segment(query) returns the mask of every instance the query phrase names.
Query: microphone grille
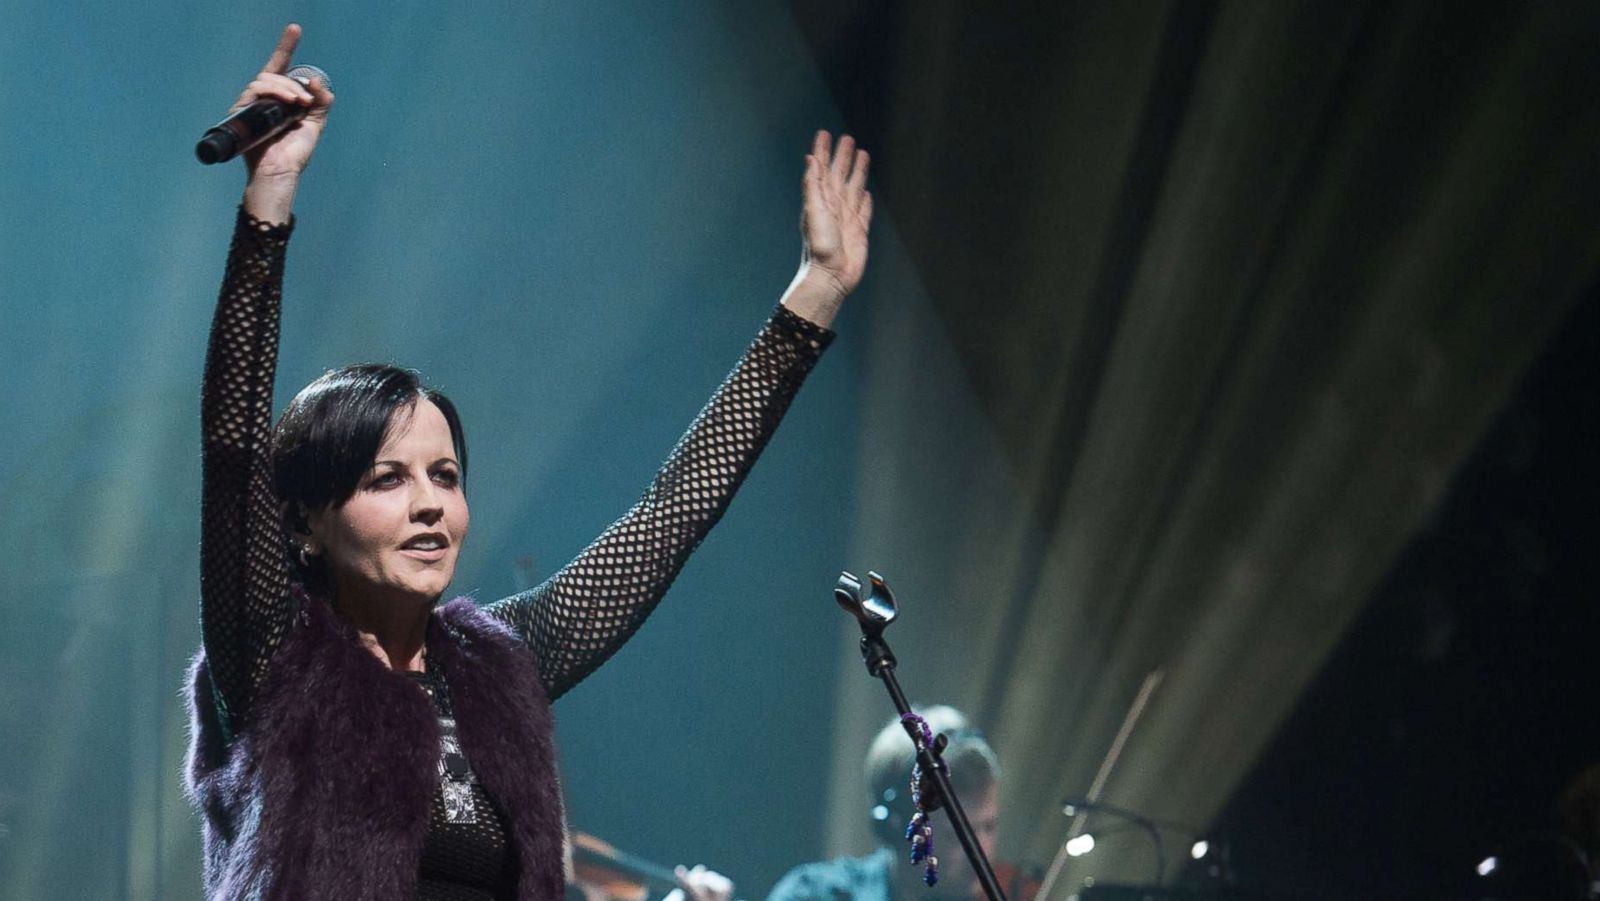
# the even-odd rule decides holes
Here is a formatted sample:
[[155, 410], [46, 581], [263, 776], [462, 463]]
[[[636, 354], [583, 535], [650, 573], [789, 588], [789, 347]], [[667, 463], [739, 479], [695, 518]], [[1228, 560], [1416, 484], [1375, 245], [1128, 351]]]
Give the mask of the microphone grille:
[[316, 66], [307, 64], [300, 64], [293, 67], [286, 72], [287, 77], [294, 79], [308, 86], [312, 80], [320, 80], [325, 88], [329, 91], [333, 91], [331, 80], [325, 71]]

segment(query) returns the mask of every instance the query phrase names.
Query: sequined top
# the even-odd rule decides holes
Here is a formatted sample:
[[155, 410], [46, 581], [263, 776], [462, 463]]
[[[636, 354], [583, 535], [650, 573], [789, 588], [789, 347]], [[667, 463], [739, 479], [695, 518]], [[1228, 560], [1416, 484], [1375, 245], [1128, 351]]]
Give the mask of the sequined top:
[[517, 868], [507, 841], [504, 815], [479, 783], [455, 739], [454, 712], [445, 675], [435, 667], [422, 672], [409, 672], [405, 674], [427, 693], [440, 720], [443, 738], [439, 767], [440, 786], [430, 805], [430, 827], [425, 840], [419, 874], [418, 898], [424, 901], [467, 901], [511, 897], [515, 888]]
[[[537, 587], [486, 607], [536, 651], [541, 679], [552, 702], [598, 668], [642, 625], [701, 540], [718, 521], [833, 333], [779, 307], [682, 437], [637, 503], [567, 565]], [[201, 615], [202, 639], [220, 716], [229, 735], [248, 725], [251, 706], [294, 616], [286, 538], [273, 486], [270, 439], [284, 260], [293, 223], [273, 226], [240, 211], [210, 335], [202, 393], [202, 468]], [[430, 821], [421, 867], [424, 898], [492, 898], [504, 893], [508, 865], [503, 824], [490, 799], [472, 782], [472, 804], [482, 819], [465, 829], [449, 820], [444, 775]], [[420, 680], [447, 704], [447, 673], [432, 673]]]

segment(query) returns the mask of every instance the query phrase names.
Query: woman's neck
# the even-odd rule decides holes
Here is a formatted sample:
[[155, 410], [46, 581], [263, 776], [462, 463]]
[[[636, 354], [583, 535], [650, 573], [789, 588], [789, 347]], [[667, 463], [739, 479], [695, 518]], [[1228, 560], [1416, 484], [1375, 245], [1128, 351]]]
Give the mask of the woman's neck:
[[409, 596], [377, 597], [370, 593], [346, 590], [338, 590], [333, 607], [357, 629], [363, 644], [386, 666], [395, 671], [420, 671], [425, 668], [423, 651], [427, 625], [436, 599]]

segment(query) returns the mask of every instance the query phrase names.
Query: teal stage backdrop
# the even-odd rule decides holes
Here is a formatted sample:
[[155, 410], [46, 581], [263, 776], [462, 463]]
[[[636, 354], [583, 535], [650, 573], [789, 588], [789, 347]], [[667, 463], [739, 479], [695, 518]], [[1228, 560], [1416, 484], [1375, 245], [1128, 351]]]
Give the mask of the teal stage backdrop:
[[[863, 671], [830, 590], [840, 569], [881, 569], [903, 599], [895, 643], [912, 694], [968, 708], [1004, 758], [1003, 856], [1047, 865], [1068, 830], [1056, 801], [1098, 787], [1107, 801], [1202, 827], [1217, 815], [1441, 499], [1532, 363], [1592, 291], [1600, 258], [1600, 14], [1593, 3], [1077, 2], [1041, 5], [1025, 17], [956, 4], [805, 2], [82, 2], [2, 0], [0, 16], [0, 496], [7, 541], [0, 571], [0, 898], [198, 898], [199, 825], [181, 794], [183, 666], [198, 646], [198, 391], [206, 332], [244, 173], [195, 163], [191, 148], [264, 60], [286, 21], [306, 27], [298, 59], [327, 68], [339, 93], [332, 124], [303, 184], [288, 265], [278, 400], [336, 364], [387, 359], [420, 369], [461, 407], [471, 444], [473, 529], [453, 589], [488, 602], [548, 576], [626, 508], [769, 312], [796, 268], [801, 161], [815, 128], [856, 130], [873, 150], [878, 212], [867, 279], [836, 325], [840, 334], [732, 509], [634, 642], [555, 709], [570, 823], [647, 859], [718, 868], [756, 899], [793, 863], [868, 847], [859, 757], [890, 708]], [[1144, 837], [1124, 832], [1066, 868], [1064, 879], [1145, 879], [1152, 865]]]

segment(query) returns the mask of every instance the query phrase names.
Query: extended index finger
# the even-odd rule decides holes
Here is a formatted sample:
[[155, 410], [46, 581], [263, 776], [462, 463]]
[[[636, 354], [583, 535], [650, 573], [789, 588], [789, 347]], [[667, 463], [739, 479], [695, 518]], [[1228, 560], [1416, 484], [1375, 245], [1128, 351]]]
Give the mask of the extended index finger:
[[263, 71], [281, 74], [287, 71], [293, 55], [302, 34], [302, 28], [297, 24], [291, 23], [285, 27], [276, 47], [263, 67]]

